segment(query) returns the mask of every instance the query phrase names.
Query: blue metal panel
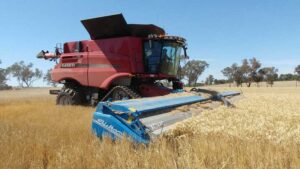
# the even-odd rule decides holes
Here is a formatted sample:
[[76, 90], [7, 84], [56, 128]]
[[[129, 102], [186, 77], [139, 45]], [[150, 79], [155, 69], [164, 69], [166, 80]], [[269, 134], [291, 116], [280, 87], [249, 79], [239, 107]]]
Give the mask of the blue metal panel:
[[223, 92], [218, 94], [211, 97], [211, 99], [215, 100], [219, 100], [223, 97], [233, 96], [241, 94], [239, 92], [231, 91], [225, 91], [227, 92]]
[[224, 97], [231, 96], [235, 96], [240, 94], [240, 92], [230, 91], [225, 91], [227, 92], [223, 92], [218, 95], [220, 95]]
[[209, 100], [208, 99], [201, 96], [178, 96], [176, 97], [157, 97], [142, 99], [133, 100], [119, 101], [111, 103], [111, 107], [113, 110], [117, 110], [121, 111], [120, 108], [121, 106], [124, 110], [125, 107], [128, 111], [131, 108], [141, 113], [145, 112], [149, 112], [158, 110], [165, 109], [182, 105]]
[[128, 136], [136, 142], [145, 144], [149, 143], [150, 139], [149, 135], [146, 132], [144, 126], [138, 126], [141, 125], [139, 121], [135, 122], [127, 122], [123, 119], [113, 115], [106, 112], [110, 110], [105, 108], [105, 105], [102, 105], [103, 108], [102, 111], [94, 113], [92, 124], [92, 129], [93, 131], [98, 137], [107, 136], [111, 138], [114, 140], [122, 138], [124, 136]]

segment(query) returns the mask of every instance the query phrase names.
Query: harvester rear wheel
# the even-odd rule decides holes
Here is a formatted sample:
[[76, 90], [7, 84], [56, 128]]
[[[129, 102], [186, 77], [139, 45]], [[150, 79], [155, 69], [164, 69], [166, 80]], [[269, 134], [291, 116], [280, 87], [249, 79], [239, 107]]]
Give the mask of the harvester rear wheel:
[[125, 86], [117, 86], [113, 89], [112, 94], [112, 100], [122, 100], [126, 99], [124, 100], [131, 99], [140, 98], [141, 96], [131, 89]]
[[108, 99], [109, 98], [110, 98], [114, 101], [118, 100], [131, 99], [140, 98], [141, 96], [132, 89], [126, 86], [115, 86], [115, 87], [111, 89], [101, 101], [104, 101]]

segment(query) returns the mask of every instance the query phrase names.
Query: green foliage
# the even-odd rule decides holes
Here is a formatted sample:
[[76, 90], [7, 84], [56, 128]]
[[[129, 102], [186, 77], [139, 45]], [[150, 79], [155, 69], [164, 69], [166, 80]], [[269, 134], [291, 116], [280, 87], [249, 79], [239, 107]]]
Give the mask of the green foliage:
[[[8, 89], [12, 88], [6, 84], [6, 82], [8, 79], [7, 75], [8, 77], [8, 71], [6, 69], [2, 68], [0, 68], [0, 90]], [[2, 63], [0, 59], [0, 64]]]
[[187, 79], [189, 87], [190, 86], [193, 84], [194, 85], [196, 84], [199, 77], [209, 65], [207, 62], [199, 60], [190, 60], [182, 67], [181, 71], [182, 75], [180, 76], [188, 78]]
[[254, 56], [251, 60], [250, 58], [249, 61], [246, 59], [245, 58], [242, 62], [241, 71], [243, 74], [243, 82], [247, 83], [247, 86], [250, 87], [252, 82], [256, 82], [259, 83], [262, 79], [258, 71], [261, 66], [261, 64]]
[[52, 81], [51, 77], [51, 73], [52, 69], [49, 69], [45, 75], [44, 75], [43, 79], [46, 83], [47, 82], [48, 85], [55, 87], [57, 86], [57, 83], [53, 81]]
[[278, 75], [277, 73], [278, 71], [279, 70], [274, 67], [265, 67], [261, 69], [260, 72], [263, 75], [264, 79], [267, 83], [268, 84], [272, 86], [274, 83], [274, 81], [278, 79]]
[[299, 65], [295, 68], [295, 72], [300, 75], [300, 65]]
[[242, 62], [242, 64], [240, 68], [242, 70], [240, 70], [243, 74], [243, 80], [247, 82], [248, 81], [250, 81], [250, 77], [251, 71], [252, 73], [251, 66], [250, 67], [249, 63], [247, 59], [243, 59]]
[[226, 78], [227, 76], [227, 78], [229, 82], [233, 82], [234, 80], [233, 75], [233, 71], [231, 67], [227, 67], [225, 68], [221, 71]]
[[295, 73], [297, 73], [298, 77], [297, 75], [296, 80], [300, 80], [300, 65], [298, 65], [295, 69]]
[[300, 65], [298, 65], [295, 69], [295, 74], [290, 73], [286, 74], [281, 74], [280, 77], [277, 73], [278, 71], [279, 70], [274, 67], [267, 67], [261, 68], [261, 63], [254, 57], [251, 59], [244, 59], [242, 60], [242, 64], [240, 67], [238, 64], [234, 63], [231, 67], [227, 67], [225, 68], [221, 71], [226, 78], [227, 76], [227, 81], [230, 83], [235, 82], [237, 86], [243, 85], [241, 84], [243, 83], [247, 83], [247, 86], [250, 87], [252, 82], [256, 82], [258, 86], [260, 81], [265, 81], [272, 86], [274, 82], [275, 81], [280, 80], [278, 81], [283, 81], [300, 80]]
[[[12, 87], [6, 84], [6, 83], [8, 79], [8, 71], [6, 69], [2, 68], [0, 68], [0, 90], [4, 90], [11, 89]], [[2, 63], [0, 59], [0, 64]]]
[[209, 75], [206, 79], [205, 84], [208, 85], [212, 85], [214, 83], [214, 79], [213, 75]]
[[227, 67], [222, 70], [223, 75], [227, 77], [229, 82], [235, 82], [237, 86], [243, 85], [242, 84], [244, 77], [243, 68], [239, 66], [237, 65], [239, 64], [233, 63], [231, 67]]
[[23, 87], [24, 87], [24, 83], [26, 87], [31, 87], [33, 82], [42, 77], [42, 71], [36, 68], [36, 69], [33, 68], [33, 64], [31, 63], [30, 63], [26, 65], [23, 60], [15, 63], [9, 67], [7, 69], [8, 72], [14, 77], [18, 80], [20, 86]]
[[262, 82], [263, 78], [258, 72], [260, 67], [261, 67], [261, 63], [254, 57], [251, 59], [249, 59], [250, 65], [251, 65], [250, 68], [250, 73], [248, 77], [248, 87], [250, 87], [252, 82], [256, 82], [258, 84], [261, 80]]
[[260, 66], [261, 68], [261, 63], [254, 57], [251, 59], [244, 59], [242, 60], [242, 64], [240, 67], [238, 64], [234, 63], [231, 67], [227, 67], [222, 70], [223, 75], [227, 78], [229, 82], [235, 82], [237, 86], [241, 86], [243, 82], [247, 83], [247, 86], [250, 87], [253, 81], [254, 82], [258, 83], [263, 80], [263, 76], [262, 71], [259, 71]]
[[237, 86], [241, 86], [243, 81], [244, 77], [243, 69], [235, 63], [231, 66], [231, 67], [233, 75], [233, 77]]
[[[5, 69], [1, 68], [0, 69], [0, 85], [5, 84], [7, 79], [6, 77], [7, 73]], [[2, 63], [0, 59], [0, 65]]]
[[216, 85], [220, 84], [224, 84], [228, 83], [228, 80], [222, 79], [214, 79], [214, 84]]
[[298, 75], [293, 74], [289, 73], [287, 74], [280, 74], [279, 78], [277, 79], [280, 81], [288, 81], [297, 80], [298, 79]]

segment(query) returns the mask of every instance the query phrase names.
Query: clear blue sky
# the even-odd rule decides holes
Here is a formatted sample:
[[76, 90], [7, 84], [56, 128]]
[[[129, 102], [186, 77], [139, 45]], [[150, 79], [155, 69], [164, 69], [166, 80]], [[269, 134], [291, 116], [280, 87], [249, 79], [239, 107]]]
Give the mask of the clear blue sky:
[[[203, 80], [209, 73], [218, 78], [223, 78], [220, 70], [234, 62], [240, 63], [243, 58], [257, 57], [265, 66], [274, 66], [278, 68], [280, 73], [292, 73], [297, 64], [300, 64], [300, 0], [294, 0], [210, 0], [205, 1], [199, 0], [190, 1], [168, 0], [153, 0], [149, 1], [133, 0], [124, 1], [120, 0], [88, 0], [84, 1], [64, 0], [50, 0], [46, 1], [36, 0], [0, 0], [0, 57], [3, 68], [21, 60], [34, 63], [34, 65], [44, 71], [52, 67], [53, 63], [35, 58], [36, 54], [43, 49], [53, 50], [56, 43], [90, 38], [79, 20], [88, 18], [119, 13], [123, 13], [128, 23], [150, 23], [162, 26], [170, 35], [179, 35], [184, 37], [188, 40], [189, 48], [188, 53], [192, 59], [206, 60], [210, 65], [200, 79]], [[11, 78], [9, 83], [13, 85], [17, 83]], [[41, 80], [35, 85], [44, 85]]]

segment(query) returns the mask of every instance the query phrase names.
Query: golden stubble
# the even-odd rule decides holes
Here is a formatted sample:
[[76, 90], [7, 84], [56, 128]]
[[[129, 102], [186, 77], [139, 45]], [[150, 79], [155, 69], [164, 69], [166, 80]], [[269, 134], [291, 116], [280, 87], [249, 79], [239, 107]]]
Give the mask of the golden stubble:
[[[107, 138], [100, 140], [91, 133], [91, 121], [94, 108], [78, 106], [55, 106], [55, 97], [47, 95], [43, 89], [23, 91], [10, 91], [0, 92], [0, 168], [173, 168], [224, 168], [228, 169], [237, 168], [292, 168], [296, 169], [300, 168], [300, 88], [285, 87], [268, 88], [264, 87], [241, 88], [245, 97], [236, 103], [236, 108], [227, 108], [223, 106], [212, 110], [201, 110], [201, 114], [179, 124], [176, 128], [147, 146], [133, 144], [125, 139], [113, 143]], [[237, 88], [227, 88], [227, 90], [241, 90]], [[217, 90], [226, 90], [219, 87]], [[191, 105], [194, 109], [195, 112], [195, 105]], [[179, 110], [186, 108], [182, 106]]]

